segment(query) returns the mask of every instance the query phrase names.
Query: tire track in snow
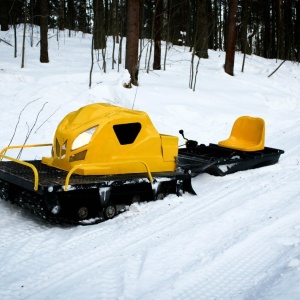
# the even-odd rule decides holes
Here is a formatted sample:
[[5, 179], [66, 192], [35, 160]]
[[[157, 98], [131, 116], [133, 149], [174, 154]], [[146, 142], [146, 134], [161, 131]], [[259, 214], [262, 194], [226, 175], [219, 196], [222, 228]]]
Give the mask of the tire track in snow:
[[199, 264], [195, 264], [191, 269], [189, 274], [184, 272], [182, 276], [179, 276], [166, 286], [155, 292], [153, 291], [147, 295], [144, 295], [144, 299], [203, 299], [207, 300], [212, 299], [242, 299], [251, 298], [251, 288], [256, 285], [262, 285], [268, 278], [268, 274], [271, 273], [273, 264], [287, 265], [287, 262], [292, 258], [295, 251], [295, 244], [300, 244], [300, 236], [292, 245], [278, 244], [278, 247], [271, 247], [270, 237], [275, 238], [280, 234], [281, 236], [292, 228], [300, 225], [299, 214], [299, 210], [258, 231], [252, 234], [245, 240], [235, 245], [217, 257], [208, 265], [203, 267]]
[[[52, 287], [59, 283], [60, 279], [62, 280], [65, 272], [63, 270], [61, 276], [57, 270], [58, 270], [59, 263], [63, 257], [67, 259], [68, 265], [75, 266], [70, 268], [72, 273], [76, 273], [76, 260], [86, 251], [89, 257], [85, 258], [86, 262], [82, 261], [80, 262], [85, 266], [90, 266], [90, 260], [93, 261], [95, 256], [101, 257], [102, 261], [111, 256], [111, 254], [115, 255], [120, 251], [124, 251], [124, 248], [128, 247], [132, 248], [132, 245], [138, 243], [143, 243], [143, 240], [149, 240], [149, 234], [156, 235], [156, 231], [159, 230], [157, 226], [151, 229], [152, 233], [148, 232], [149, 233], [145, 236], [138, 235], [139, 229], [137, 229], [136, 223], [132, 221], [129, 231], [125, 232], [128, 241], [124, 243], [123, 238], [119, 241], [115, 232], [115, 227], [113, 223], [116, 223], [117, 219], [105, 223], [104, 230], [104, 236], [107, 235], [111, 237], [115, 240], [115, 247], [110, 247], [110, 252], [108, 255], [106, 246], [102, 252], [99, 248], [93, 251], [90, 249], [93, 245], [91, 241], [103, 236], [102, 227], [100, 232], [96, 229], [91, 232], [88, 232], [75, 238], [75, 244], [73, 240], [63, 243], [60, 251], [60, 255], [57, 257], [51, 257], [51, 250], [41, 254], [35, 258], [35, 263], [41, 267], [45, 266], [48, 270], [49, 274], [54, 273], [56, 277], [54, 281], [46, 281], [47, 285], [43, 284], [44, 277], [34, 279], [31, 281], [37, 281], [41, 290], [45, 289], [48, 285]], [[22, 261], [18, 260], [11, 262], [11, 266], [15, 264], [16, 269], [14, 267], [12, 272], [18, 274], [16, 270], [21, 269], [20, 270], [28, 268], [31, 263], [27, 260]], [[46, 257], [50, 257], [53, 263], [53, 267], [45, 265]], [[79, 253], [76, 253], [76, 243], [83, 243], [87, 245], [85, 248], [81, 244]], [[31, 244], [32, 249], [37, 249], [39, 241], [36, 238], [36, 243]], [[77, 271], [77, 276], [88, 268], [84, 267], [83, 270]], [[165, 223], [167, 222], [163, 217], [160, 222]], [[68, 252], [72, 259], [68, 258]], [[20, 252], [21, 257], [23, 252]], [[30, 282], [25, 285], [30, 285]], [[121, 224], [115, 224], [119, 226]], [[172, 221], [166, 223], [171, 223]]]
[[[183, 234], [176, 242], [175, 238], [171, 243], [180, 245], [185, 243], [186, 247], [193, 248], [199, 251], [198, 256], [196, 251], [182, 251], [181, 257], [183, 261], [182, 266], [184, 267], [179, 272], [189, 273], [189, 268], [192, 268], [195, 263], [199, 264], [203, 267], [211, 262], [216, 257], [231, 247], [243, 241], [248, 235], [260, 230], [262, 226], [269, 226], [286, 213], [287, 208], [286, 201], [281, 201], [280, 198], [266, 203], [261, 202], [260, 196], [258, 199], [248, 199], [247, 203], [242, 205], [236, 209], [233, 207], [229, 207], [229, 213], [224, 208], [228, 203], [224, 201], [220, 203], [220, 207], [215, 206], [215, 215], [211, 215], [211, 222], [206, 224], [201, 224], [193, 218], [195, 227], [191, 226], [189, 236], [186, 240], [183, 235], [189, 232], [183, 230]], [[164, 267], [160, 259], [173, 253], [159, 249], [152, 256], [147, 265], [154, 265]], [[259, 209], [249, 214], [252, 205], [256, 204], [252, 202], [256, 202]], [[161, 282], [168, 283], [168, 275], [160, 274], [161, 277], [165, 277], [165, 281], [160, 278]], [[185, 261], [184, 253], [189, 256], [187, 264]], [[212, 236], [206, 236], [205, 232], [210, 232]], [[161, 254], [157, 260], [155, 257], [159, 252]], [[197, 240], [200, 242], [188, 242], [191, 240]], [[165, 244], [162, 248], [170, 249]], [[224, 213], [219, 214], [218, 208]], [[159, 273], [159, 268], [158, 266], [156, 272]], [[173, 276], [176, 271], [174, 267]], [[270, 209], [274, 206], [274, 211]], [[177, 257], [177, 261], [173, 261], [179, 264]], [[149, 253], [153, 252], [152, 248]], [[167, 273], [165, 269], [163, 273]], [[294, 206], [297, 207], [297, 202]], [[199, 223], [196, 227], [197, 222]], [[244, 200], [242, 196], [242, 201]]]
[[[103, 281], [102, 281], [99, 283], [99, 287], [103, 287], [109, 288], [109, 280], [104, 280], [103, 276], [102, 275]], [[75, 270], [74, 269], [75, 275], [75, 276], [79, 276], [81, 274], [79, 273], [84, 273], [87, 271], [86, 268], [82, 268], [84, 269], [79, 272], [75, 272]], [[90, 251], [89, 256], [97, 257], [97, 253], [94, 253]], [[55, 282], [51, 282], [50, 280], [51, 286], [51, 291], [53, 288], [53, 284], [55, 287]], [[89, 265], [89, 263], [87, 260], [86, 262], [82, 261], [83, 265]], [[106, 263], [101, 267], [105, 267], [105, 265], [109, 265], [111, 264], [111, 260], [109, 259], [110, 263]], [[157, 247], [159, 246], [154, 244], [154, 245], [150, 248]], [[75, 262], [78, 257], [76, 255], [75, 257]], [[56, 273], [57, 279], [59, 279], [57, 272]], [[71, 252], [70, 254], [73, 256], [75, 254]], [[112, 251], [112, 252], [114, 255], [116, 251]], [[70, 264], [73, 262], [69, 261], [68, 264]], [[104, 268], [104, 270], [107, 270], [107, 268]], [[58, 266], [55, 263], [56, 267]], [[76, 266], [76, 262], [74, 265]], [[56, 271], [54, 270], [53, 270], [54, 272]], [[51, 271], [51, 266], [50, 269]], [[107, 273], [106, 271], [105, 274]], [[213, 244], [212, 246], [214, 246]], [[73, 273], [72, 271], [71, 273]], [[46, 286], [45, 288], [47, 288]], [[112, 289], [111, 290], [112, 292]]]

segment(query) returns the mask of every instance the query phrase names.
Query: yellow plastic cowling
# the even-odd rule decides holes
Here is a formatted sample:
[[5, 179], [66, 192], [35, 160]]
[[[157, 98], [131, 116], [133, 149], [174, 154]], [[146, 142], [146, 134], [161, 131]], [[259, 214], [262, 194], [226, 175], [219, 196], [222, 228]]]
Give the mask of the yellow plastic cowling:
[[258, 151], [264, 149], [265, 135], [265, 123], [263, 119], [254, 117], [246, 116], [241, 116], [235, 121], [229, 138], [218, 143], [219, 146], [232, 149], [244, 151]]
[[83, 175], [102, 175], [136, 173], [174, 171], [176, 167], [175, 161], [175, 157], [178, 153], [178, 138], [174, 136], [167, 136], [159, 134], [153, 125], [149, 117], [145, 112], [133, 110], [102, 103], [95, 103], [81, 108], [78, 110], [67, 115], [60, 123], [57, 128], [54, 138], [52, 153], [52, 157], [43, 157], [42, 162], [47, 165], [67, 171], [73, 170], [72, 173]]
[[165, 162], [169, 161], [173, 162], [175, 157], [178, 155], [178, 138], [173, 136], [161, 134], [160, 137], [161, 137], [162, 151], [163, 159]]

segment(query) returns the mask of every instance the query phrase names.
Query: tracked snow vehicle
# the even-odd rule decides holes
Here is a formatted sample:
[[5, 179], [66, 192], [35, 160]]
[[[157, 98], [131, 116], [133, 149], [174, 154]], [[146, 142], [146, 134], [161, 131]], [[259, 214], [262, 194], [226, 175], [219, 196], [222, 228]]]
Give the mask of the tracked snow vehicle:
[[[188, 173], [176, 170], [176, 163], [175, 158], [178, 154], [178, 137], [158, 133], [148, 116], [145, 112], [131, 110], [106, 104], [99, 103], [88, 105], [67, 115], [58, 126], [54, 138], [53, 144], [44, 144], [8, 147], [2, 150], [1, 158], [7, 160], [0, 162], [0, 197], [28, 208], [43, 218], [54, 222], [83, 223], [89, 220], [96, 222], [114, 217], [125, 206], [138, 201], [147, 201], [155, 199], [162, 199], [166, 195], [172, 193], [179, 195], [185, 192], [195, 194], [191, 186], [191, 177]], [[43, 157], [42, 160], [24, 161], [5, 155], [8, 150], [19, 148], [44, 147], [51, 146], [51, 157]]]
[[[102, 103], [96, 103], [84, 107], [67, 115], [58, 126], [52, 143], [5, 147], [0, 154], [0, 198], [28, 208], [39, 216], [52, 222], [79, 224], [91, 224], [112, 218], [126, 207], [134, 202], [162, 199], [169, 194], [181, 195], [186, 192], [195, 194], [191, 184], [191, 177], [206, 172], [213, 175], [223, 176], [234, 172], [275, 164], [284, 151], [264, 146], [265, 126], [263, 119], [245, 116], [238, 118], [234, 124], [230, 137], [218, 144], [198, 145], [198, 142], [186, 139], [186, 147], [178, 149], [178, 137], [158, 133], [148, 116], [145, 112], [131, 110]], [[51, 156], [37, 160], [23, 161], [6, 155], [7, 150], [40, 147], [51, 147]], [[179, 131], [184, 136], [183, 131]]]

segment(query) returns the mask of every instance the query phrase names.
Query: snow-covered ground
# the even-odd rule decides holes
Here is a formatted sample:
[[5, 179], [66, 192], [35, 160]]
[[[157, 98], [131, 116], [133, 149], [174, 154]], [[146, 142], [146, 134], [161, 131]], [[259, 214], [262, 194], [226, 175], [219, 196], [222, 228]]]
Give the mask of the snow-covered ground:
[[[117, 64], [112, 71], [112, 40], [108, 39], [107, 62], [107, 74], [99, 68], [103, 63], [95, 64], [91, 90], [88, 86], [91, 57], [91, 36], [78, 33], [69, 38], [67, 32], [60, 32], [58, 41], [54, 32], [49, 32], [49, 64], [39, 64], [38, 34], [34, 36], [34, 47], [29, 47], [30, 38], [26, 39], [25, 68], [21, 69], [22, 28], [18, 29], [18, 58], [13, 58], [13, 47], [0, 41], [0, 93], [1, 101], [0, 122], [1, 148], [7, 146], [13, 137], [12, 144], [22, 145], [29, 133], [28, 143], [51, 143], [56, 126], [67, 113], [89, 103], [102, 102], [147, 111], [159, 132], [179, 136], [178, 129], [184, 129], [187, 137], [206, 144], [215, 143], [228, 137], [234, 120], [241, 115], [259, 116], [266, 121], [266, 146], [285, 150], [278, 163], [272, 166], [237, 173], [223, 177], [216, 177], [204, 174], [193, 179], [192, 184], [198, 196], [186, 195], [182, 197], [171, 195], [160, 201], [132, 205], [129, 210], [113, 219], [96, 225], [75, 227], [51, 225], [42, 221], [27, 211], [0, 200], [0, 299], [152, 299], [219, 299], [300, 300], [300, 65], [286, 61], [272, 77], [267, 76], [282, 62], [247, 55], [244, 74], [241, 72], [242, 54], [236, 53], [234, 78], [223, 72], [224, 52], [209, 51], [209, 59], [200, 61], [196, 92], [188, 89], [191, 53], [184, 47], [171, 47], [168, 53], [166, 71], [145, 71], [145, 57], [141, 59], [140, 86], [129, 89], [122, 87], [128, 76], [123, 63], [117, 72]], [[34, 159], [49, 154], [50, 148], [23, 150], [22, 159]], [[13, 31], [0, 33], [1, 38], [13, 44]]]

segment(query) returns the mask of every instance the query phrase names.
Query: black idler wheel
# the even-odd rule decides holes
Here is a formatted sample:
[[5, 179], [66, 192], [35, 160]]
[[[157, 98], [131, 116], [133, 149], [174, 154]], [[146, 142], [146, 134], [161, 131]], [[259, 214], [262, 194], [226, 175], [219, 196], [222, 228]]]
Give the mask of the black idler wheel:
[[105, 219], [111, 219], [115, 217], [117, 213], [116, 207], [113, 205], [108, 205], [106, 208], [105, 207], [103, 212]]
[[88, 217], [89, 211], [87, 207], [85, 206], [83, 206], [79, 208], [77, 212], [78, 216], [80, 220], [86, 219]]

